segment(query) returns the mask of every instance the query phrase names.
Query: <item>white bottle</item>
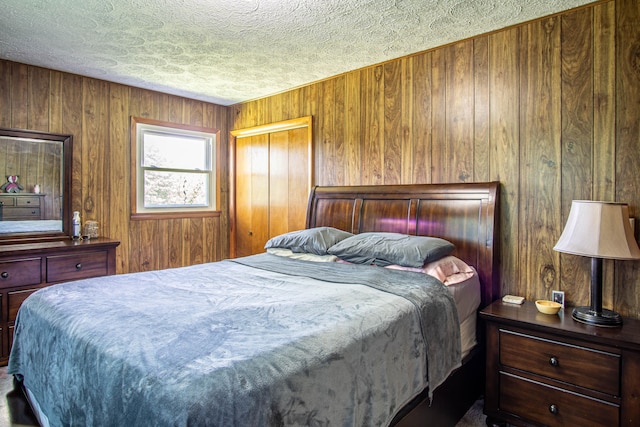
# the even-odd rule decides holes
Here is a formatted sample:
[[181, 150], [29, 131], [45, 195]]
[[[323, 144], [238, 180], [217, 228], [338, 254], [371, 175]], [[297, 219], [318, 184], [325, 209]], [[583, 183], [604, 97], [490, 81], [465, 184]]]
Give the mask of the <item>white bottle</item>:
[[79, 211], [75, 211], [73, 212], [72, 225], [72, 238], [75, 240], [80, 238], [81, 222], [80, 215]]

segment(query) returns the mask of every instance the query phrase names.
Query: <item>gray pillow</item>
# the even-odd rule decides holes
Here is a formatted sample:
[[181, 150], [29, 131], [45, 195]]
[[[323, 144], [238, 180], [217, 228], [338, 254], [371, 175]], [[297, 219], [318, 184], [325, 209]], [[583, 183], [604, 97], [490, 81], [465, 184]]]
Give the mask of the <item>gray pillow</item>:
[[337, 256], [341, 259], [349, 262], [361, 264], [374, 264], [380, 266], [395, 264], [408, 267], [420, 268], [427, 262], [432, 262], [450, 254], [455, 248], [452, 243], [440, 238], [421, 236], [412, 236], [398, 233], [370, 232], [355, 235], [344, 240], [329, 248], [328, 253]]
[[344, 239], [352, 236], [354, 234], [331, 227], [318, 227], [316, 228], [307, 229], [286, 233], [272, 238], [265, 244], [265, 249], [274, 248], [284, 248], [289, 249], [295, 253], [309, 253], [319, 255], [326, 255], [329, 248]]

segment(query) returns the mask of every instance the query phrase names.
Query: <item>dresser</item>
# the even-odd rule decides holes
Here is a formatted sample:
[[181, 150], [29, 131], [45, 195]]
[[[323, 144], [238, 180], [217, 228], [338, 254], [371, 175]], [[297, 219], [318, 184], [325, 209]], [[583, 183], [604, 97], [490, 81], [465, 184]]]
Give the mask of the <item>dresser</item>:
[[20, 306], [27, 297], [40, 288], [61, 282], [115, 274], [116, 270], [116, 248], [120, 242], [104, 238], [99, 238], [90, 240], [74, 241], [69, 239], [58, 241], [0, 245], [0, 366], [7, 363], [12, 343], [14, 324]]
[[0, 193], [0, 220], [36, 220], [43, 219], [44, 207], [44, 194], [26, 193]]
[[582, 426], [640, 426], [640, 320], [625, 318], [622, 327], [609, 328], [583, 324], [572, 319], [570, 308], [563, 310], [557, 315], [547, 315], [538, 312], [533, 302], [515, 305], [497, 301], [479, 312], [486, 325], [486, 373], [485, 412], [489, 418], [488, 424], [500, 421], [515, 425]]

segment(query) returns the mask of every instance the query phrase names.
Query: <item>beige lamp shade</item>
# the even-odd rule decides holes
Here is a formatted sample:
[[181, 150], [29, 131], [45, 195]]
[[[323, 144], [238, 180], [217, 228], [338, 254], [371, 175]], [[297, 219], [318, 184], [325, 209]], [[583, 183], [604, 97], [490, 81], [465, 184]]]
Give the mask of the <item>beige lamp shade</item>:
[[567, 222], [559, 240], [553, 249], [560, 252], [596, 258], [629, 260], [634, 259], [640, 259], [640, 249], [636, 241], [630, 224], [628, 204], [620, 203], [596, 201], [574, 200], [572, 204]]

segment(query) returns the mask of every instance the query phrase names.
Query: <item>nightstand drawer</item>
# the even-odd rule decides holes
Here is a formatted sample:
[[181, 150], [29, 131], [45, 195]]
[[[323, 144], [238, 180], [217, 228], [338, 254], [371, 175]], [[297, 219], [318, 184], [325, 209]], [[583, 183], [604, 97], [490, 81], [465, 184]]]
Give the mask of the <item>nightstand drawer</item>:
[[47, 257], [47, 282], [54, 282], [80, 279], [107, 275], [107, 265], [108, 253], [105, 251], [92, 252], [73, 255], [66, 255]]
[[5, 262], [0, 262], [0, 287], [4, 288], [18, 286], [27, 286], [41, 283], [41, 258], [31, 258], [29, 259], [23, 259]]
[[606, 352], [586, 347], [572, 345], [506, 330], [500, 330], [500, 363], [504, 366], [510, 367], [601, 392], [616, 396], [620, 396], [620, 355]]
[[500, 373], [500, 390], [499, 403], [500, 411], [511, 413], [548, 426], [619, 426], [620, 409], [619, 405], [595, 399], [508, 374]]

